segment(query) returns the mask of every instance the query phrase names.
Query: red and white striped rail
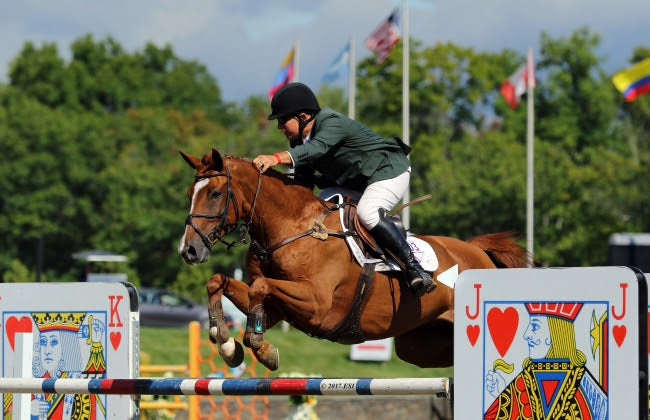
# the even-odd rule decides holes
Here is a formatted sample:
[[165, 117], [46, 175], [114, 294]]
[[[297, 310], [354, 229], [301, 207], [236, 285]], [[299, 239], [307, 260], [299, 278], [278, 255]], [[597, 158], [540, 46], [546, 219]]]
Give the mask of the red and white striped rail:
[[15, 378], [0, 378], [0, 393], [19, 393], [92, 394], [151, 395], [430, 395], [442, 398], [450, 398], [451, 378], [273, 378], [162, 378], [140, 379], [67, 379]]

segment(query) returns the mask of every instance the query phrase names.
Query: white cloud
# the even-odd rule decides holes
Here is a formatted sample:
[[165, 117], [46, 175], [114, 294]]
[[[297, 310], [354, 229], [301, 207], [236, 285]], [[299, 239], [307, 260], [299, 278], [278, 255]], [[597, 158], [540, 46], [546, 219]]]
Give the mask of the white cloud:
[[251, 41], [257, 43], [269, 38], [288, 32], [298, 30], [310, 28], [316, 11], [295, 11], [283, 8], [270, 10], [268, 14], [262, 16], [260, 15], [249, 17], [244, 24], [246, 34]]

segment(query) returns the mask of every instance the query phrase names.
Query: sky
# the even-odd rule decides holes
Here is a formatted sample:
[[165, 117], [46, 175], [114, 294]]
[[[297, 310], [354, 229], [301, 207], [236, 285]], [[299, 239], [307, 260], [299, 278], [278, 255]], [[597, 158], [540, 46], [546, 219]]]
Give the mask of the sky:
[[[178, 58], [200, 62], [216, 80], [226, 101], [242, 101], [252, 95], [266, 95], [283, 60], [295, 43], [299, 45], [299, 80], [318, 90], [324, 72], [350, 39], [355, 40], [357, 61], [373, 54], [362, 45], [365, 38], [396, 8], [404, 3], [399, 0], [185, 0], [111, 0], [107, 1], [79, 0], [0, 0], [0, 82], [7, 82], [10, 62], [19, 54], [25, 42], [30, 41], [39, 47], [44, 43], [56, 43], [61, 57], [69, 61], [71, 43], [80, 37], [91, 34], [96, 43], [112, 36], [130, 53], [141, 52], [149, 41], [161, 48], [169, 44]], [[605, 58], [604, 69], [611, 73], [627, 67], [635, 46], [650, 47], [650, 0], [408, 0], [410, 36], [425, 46], [433, 46], [439, 42], [449, 42], [483, 52], [499, 52], [507, 48], [520, 52], [523, 56], [530, 46], [537, 55], [542, 31], [554, 38], [567, 38], [584, 25], [602, 37], [597, 55]], [[340, 78], [335, 84], [344, 88], [346, 81]]]

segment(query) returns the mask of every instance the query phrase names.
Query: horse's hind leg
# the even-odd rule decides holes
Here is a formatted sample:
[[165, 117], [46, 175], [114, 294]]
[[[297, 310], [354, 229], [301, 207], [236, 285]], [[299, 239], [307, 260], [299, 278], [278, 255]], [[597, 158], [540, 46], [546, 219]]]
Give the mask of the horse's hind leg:
[[226, 289], [226, 297], [230, 299], [239, 308], [248, 308], [248, 287], [244, 282], [235, 281], [225, 275], [219, 274], [215, 274], [208, 282], [207, 288], [209, 299], [209, 305], [208, 309], [209, 313], [210, 328], [209, 333], [210, 340], [217, 345], [219, 353], [229, 367], [234, 367], [238, 366], [244, 361], [244, 353], [242, 345], [233, 338], [229, 336], [229, 331], [225, 321], [223, 311], [221, 299]]

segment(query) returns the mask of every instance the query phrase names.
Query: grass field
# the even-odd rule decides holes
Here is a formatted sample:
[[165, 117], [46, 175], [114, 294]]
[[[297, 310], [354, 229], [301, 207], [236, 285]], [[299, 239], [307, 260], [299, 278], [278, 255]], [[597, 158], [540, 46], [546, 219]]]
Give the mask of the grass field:
[[[329, 377], [453, 377], [453, 368], [435, 369], [431, 368], [423, 369], [400, 360], [394, 355], [388, 362], [363, 362], [349, 360], [350, 346], [335, 343], [310, 337], [295, 329], [284, 332], [277, 326], [264, 334], [280, 351], [280, 368], [271, 376], [278, 376], [298, 373], [306, 375]], [[141, 351], [145, 354], [141, 363], [162, 364], [186, 364], [188, 359], [188, 329], [166, 328], [145, 328], [141, 328], [140, 341]], [[223, 362], [218, 354], [214, 363], [220, 366]], [[201, 339], [207, 339], [207, 331], [203, 330]], [[261, 377], [263, 373], [256, 369], [256, 373]], [[202, 349], [201, 354], [206, 354], [207, 350]], [[202, 370], [202, 375], [210, 374]]]

